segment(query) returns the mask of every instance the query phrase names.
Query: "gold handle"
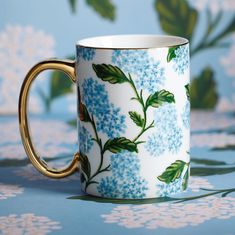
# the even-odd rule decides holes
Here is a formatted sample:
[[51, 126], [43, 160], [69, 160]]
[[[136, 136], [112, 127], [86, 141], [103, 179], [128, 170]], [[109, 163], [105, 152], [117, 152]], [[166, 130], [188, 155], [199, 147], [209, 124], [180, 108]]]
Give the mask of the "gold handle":
[[45, 175], [49, 177], [56, 178], [62, 178], [67, 176], [73, 173], [78, 169], [78, 165], [79, 157], [78, 153], [75, 153], [71, 162], [70, 165], [62, 169], [58, 169], [50, 167], [47, 164], [36, 152], [33, 144], [31, 140], [31, 137], [28, 125], [27, 110], [27, 106], [29, 90], [32, 83], [34, 81], [38, 74], [45, 70], [54, 69], [62, 71], [66, 73], [72, 82], [76, 83], [75, 68], [75, 62], [70, 60], [65, 60], [49, 59], [51, 60], [46, 60], [39, 63], [34, 66], [28, 73], [25, 78], [21, 88], [19, 100], [19, 105], [18, 109], [19, 115], [19, 124], [22, 141], [27, 155], [34, 166], [38, 171]]

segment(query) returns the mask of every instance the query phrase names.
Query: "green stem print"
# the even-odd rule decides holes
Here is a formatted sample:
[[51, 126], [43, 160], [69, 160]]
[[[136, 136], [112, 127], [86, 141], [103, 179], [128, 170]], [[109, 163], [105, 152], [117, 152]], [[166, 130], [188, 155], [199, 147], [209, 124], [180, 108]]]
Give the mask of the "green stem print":
[[141, 141], [139, 140], [146, 131], [154, 126], [154, 121], [149, 122], [147, 119], [147, 111], [149, 107], [157, 108], [166, 103], [175, 103], [174, 95], [168, 91], [164, 90], [157, 91], [150, 95], [144, 101], [143, 95], [143, 91], [138, 92], [136, 88], [135, 84], [130, 74], [126, 75], [121, 69], [115, 66], [108, 64], [93, 64], [93, 68], [98, 78], [102, 80], [111, 84], [115, 84], [128, 83], [132, 89], [134, 93], [134, 97], [131, 98], [131, 100], [136, 100], [140, 105], [142, 109], [143, 115], [139, 114], [135, 111], [129, 111], [129, 115], [131, 119], [140, 129], [136, 136], [131, 140], [125, 137], [121, 137], [109, 138], [104, 144], [102, 141], [97, 130], [96, 122], [94, 116], [89, 113], [87, 108], [82, 102], [79, 107], [80, 113], [80, 120], [91, 124], [94, 134], [92, 141], [96, 143], [99, 148], [99, 152], [100, 160], [99, 165], [96, 171], [91, 175], [91, 167], [87, 156], [81, 153], [81, 166], [82, 170], [81, 179], [84, 184], [85, 181], [85, 192], [89, 185], [93, 184], [98, 183], [95, 179], [96, 176], [102, 173], [110, 170], [110, 165], [106, 166], [103, 166], [106, 151], [116, 154], [124, 150], [132, 152], [138, 152], [138, 145], [143, 143], [146, 141]]
[[166, 103], [175, 103], [174, 95], [168, 91], [164, 90], [164, 89], [156, 92], [150, 95], [145, 101], [143, 97], [143, 90], [141, 89], [139, 93], [137, 90], [135, 84], [129, 72], [127, 77], [124, 72], [118, 67], [110, 64], [93, 64], [93, 68], [97, 76], [104, 81], [113, 84], [118, 84], [125, 83], [129, 83], [135, 95], [136, 96], [131, 98], [132, 100], [136, 100], [141, 106], [143, 113], [143, 117], [135, 111], [130, 111], [129, 114], [132, 120], [137, 126], [141, 128], [140, 132], [137, 135], [132, 141], [137, 144], [143, 143], [143, 141], [137, 141], [146, 131], [154, 126], [154, 121], [151, 121], [149, 125], [147, 125], [148, 122], [147, 117], [147, 111], [149, 107], [157, 108]]
[[188, 201], [194, 200], [207, 197], [219, 194], [223, 194], [220, 196], [224, 197], [228, 196], [231, 193], [235, 192], [235, 188], [223, 189], [209, 189], [201, 188], [201, 190], [208, 191], [209, 193], [199, 195], [190, 197], [180, 198], [172, 198], [178, 203]]

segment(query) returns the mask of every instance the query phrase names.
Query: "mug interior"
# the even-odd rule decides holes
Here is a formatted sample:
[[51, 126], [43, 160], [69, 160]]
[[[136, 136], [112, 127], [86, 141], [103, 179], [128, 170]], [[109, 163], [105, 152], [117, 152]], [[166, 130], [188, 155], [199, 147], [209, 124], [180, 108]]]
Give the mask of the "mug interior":
[[94, 37], [80, 40], [77, 44], [78, 46], [85, 47], [109, 49], [142, 49], [154, 48], [171, 47], [176, 46], [183, 45], [188, 43], [188, 40], [184, 38], [175, 36], [170, 36], [148, 35], [113, 35], [111, 36], [106, 36]]

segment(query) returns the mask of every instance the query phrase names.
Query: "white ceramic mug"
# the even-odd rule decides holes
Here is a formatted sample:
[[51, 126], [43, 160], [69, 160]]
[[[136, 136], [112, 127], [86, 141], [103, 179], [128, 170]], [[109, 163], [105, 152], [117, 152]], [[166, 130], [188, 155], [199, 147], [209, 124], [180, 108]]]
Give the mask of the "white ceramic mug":
[[[26, 152], [32, 163], [41, 173], [50, 177], [61, 178], [71, 174], [79, 168], [81, 175], [81, 182], [82, 188], [86, 193], [97, 196], [111, 198], [151, 198], [163, 196], [168, 196], [186, 189], [189, 175], [189, 141], [190, 135], [189, 128], [190, 124], [189, 79], [189, 44], [187, 39], [173, 36], [138, 35], [121, 35], [90, 38], [79, 41], [76, 46], [77, 52], [76, 61], [56, 60], [55, 59], [43, 61], [33, 67], [27, 75], [22, 86], [19, 103], [19, 110], [20, 128], [22, 139]], [[78, 132], [79, 148], [70, 165], [63, 169], [50, 168], [37, 154], [31, 141], [27, 120], [27, 97], [32, 82], [39, 73], [47, 69], [56, 69], [61, 70], [68, 74], [72, 81], [77, 83], [78, 89]]]

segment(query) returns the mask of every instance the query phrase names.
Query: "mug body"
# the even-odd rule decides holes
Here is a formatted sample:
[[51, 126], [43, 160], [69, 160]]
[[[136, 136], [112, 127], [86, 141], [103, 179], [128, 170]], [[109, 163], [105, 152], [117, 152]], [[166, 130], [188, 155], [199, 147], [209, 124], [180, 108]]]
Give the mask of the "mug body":
[[189, 78], [189, 45], [187, 39], [170, 36], [135, 35], [110, 36], [93, 38], [81, 40], [77, 45], [76, 71], [78, 92], [78, 132], [82, 191], [92, 195], [109, 198], [127, 198], [132, 199], [168, 196], [186, 190], [188, 181], [190, 159], [189, 155], [190, 123]]

